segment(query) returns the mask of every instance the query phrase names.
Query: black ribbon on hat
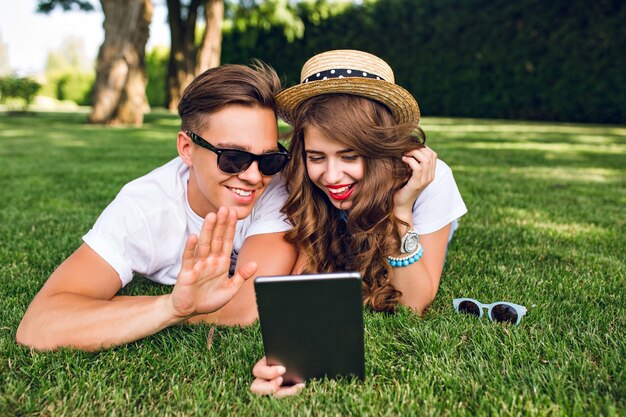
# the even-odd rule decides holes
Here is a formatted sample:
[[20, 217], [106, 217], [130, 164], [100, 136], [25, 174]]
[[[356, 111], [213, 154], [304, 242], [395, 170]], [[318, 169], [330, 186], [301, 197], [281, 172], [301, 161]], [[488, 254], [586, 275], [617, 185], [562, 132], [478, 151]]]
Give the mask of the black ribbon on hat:
[[329, 70], [322, 71], [312, 74], [305, 79], [302, 83], [308, 83], [308, 82], [324, 80], [336, 78], [368, 78], [386, 81], [384, 78], [378, 75], [366, 72], [361, 70], [349, 69], [333, 69]]

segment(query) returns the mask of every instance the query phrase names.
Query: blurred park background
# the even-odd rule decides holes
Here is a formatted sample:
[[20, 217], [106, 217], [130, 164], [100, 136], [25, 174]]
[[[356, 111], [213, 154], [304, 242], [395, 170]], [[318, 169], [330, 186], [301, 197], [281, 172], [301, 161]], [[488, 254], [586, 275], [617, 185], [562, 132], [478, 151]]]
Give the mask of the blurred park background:
[[[301, 65], [311, 56], [328, 49], [347, 48], [366, 50], [385, 59], [395, 71], [396, 81], [416, 96], [425, 116], [462, 117], [623, 124], [626, 119], [626, 2], [619, 0], [584, 1], [580, 0], [524, 0], [513, 2], [502, 0], [266, 0], [101, 0], [35, 0], [32, 7], [52, 20], [61, 13], [103, 16], [104, 26], [90, 29], [103, 32], [103, 42], [98, 51], [86, 49], [80, 37], [66, 38], [61, 48], [48, 53], [44, 70], [36, 74], [23, 74], [12, 67], [7, 52], [11, 45], [2, 41], [0, 28], [0, 103], [14, 110], [23, 110], [31, 103], [93, 106], [88, 119], [93, 123], [142, 125], [144, 115], [152, 109], [163, 107], [173, 110], [184, 87], [201, 71], [221, 63], [250, 63], [255, 57], [274, 66], [287, 86], [298, 82]], [[170, 36], [168, 44], [150, 44], [150, 28], [155, 15], [164, 20]], [[34, 28], [28, 28], [29, 36], [46, 38]], [[2, 7], [5, 14], [13, 7], [7, 2]]]

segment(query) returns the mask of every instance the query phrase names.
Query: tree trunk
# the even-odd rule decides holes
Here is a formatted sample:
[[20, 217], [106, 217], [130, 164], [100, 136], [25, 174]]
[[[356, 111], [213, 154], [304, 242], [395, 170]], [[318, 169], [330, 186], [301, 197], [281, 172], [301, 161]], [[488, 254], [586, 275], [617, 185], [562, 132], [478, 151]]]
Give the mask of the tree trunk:
[[[211, 67], [219, 65], [219, 61], [221, 50], [221, 29], [224, 12], [223, 0], [192, 0], [188, 6], [182, 6], [180, 0], [167, 0], [169, 22], [171, 37], [171, 46], [167, 79], [167, 108], [174, 113], [184, 90], [197, 74]], [[195, 44], [195, 33], [199, 7], [204, 7], [206, 21], [207, 23], [200, 47]]]
[[208, 0], [205, 9], [205, 16], [206, 26], [202, 42], [198, 56], [198, 63], [195, 74], [199, 74], [210, 68], [220, 65], [222, 36], [222, 25], [224, 14], [224, 4], [223, 0]]
[[[195, 32], [197, 17], [197, 12], [202, 0], [192, 0], [188, 6], [183, 9], [180, 0], [167, 0], [168, 14], [168, 18], [170, 27], [171, 43], [170, 55], [168, 64], [167, 87], [167, 106], [170, 111], [175, 111], [181, 96], [183, 90], [193, 79], [195, 75], [196, 52], [195, 41]], [[186, 17], [182, 16], [185, 11]]]
[[94, 86], [93, 99], [94, 103], [92, 112], [89, 117], [90, 123], [131, 125], [142, 126], [144, 113], [150, 110], [145, 91], [146, 84], [145, 67], [145, 49], [149, 34], [149, 28], [153, 11], [152, 0], [100, 0], [105, 17], [104, 23], [105, 39], [99, 51], [96, 69], [96, 80]]

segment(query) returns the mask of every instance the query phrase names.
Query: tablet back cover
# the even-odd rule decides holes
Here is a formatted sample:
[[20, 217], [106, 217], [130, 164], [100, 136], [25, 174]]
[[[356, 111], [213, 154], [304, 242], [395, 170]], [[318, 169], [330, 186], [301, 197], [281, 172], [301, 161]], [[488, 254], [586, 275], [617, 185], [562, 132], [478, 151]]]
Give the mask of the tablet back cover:
[[365, 374], [364, 359], [362, 287], [360, 274], [355, 272], [268, 277], [259, 277], [255, 279], [255, 289], [265, 352], [269, 364], [286, 366], [287, 372], [283, 377], [285, 384], [293, 384], [312, 378], [347, 376], [355, 376], [363, 379]]

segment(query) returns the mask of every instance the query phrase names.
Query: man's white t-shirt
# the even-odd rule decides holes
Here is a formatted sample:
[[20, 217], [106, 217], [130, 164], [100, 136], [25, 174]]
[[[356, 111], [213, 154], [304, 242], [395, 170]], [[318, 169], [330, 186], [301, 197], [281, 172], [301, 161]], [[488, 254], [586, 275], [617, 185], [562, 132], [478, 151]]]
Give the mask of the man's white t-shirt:
[[[178, 156], [168, 163], [125, 185], [116, 197], [102, 213], [92, 228], [83, 238], [84, 242], [116, 270], [124, 286], [132, 280], [134, 273], [139, 273], [158, 283], [173, 285], [181, 268], [182, 254], [187, 238], [192, 234], [199, 235], [204, 220], [190, 208], [187, 198], [187, 183], [190, 170]], [[282, 176], [276, 176], [256, 202], [249, 216], [237, 222], [234, 243], [231, 272], [238, 253], [246, 238], [253, 235], [286, 231], [292, 228], [280, 211], [287, 196]]]
[[412, 213], [414, 229], [419, 235], [435, 232], [448, 224], [452, 223], [451, 235], [457, 227], [457, 219], [468, 212], [464, 203], [453, 176], [452, 171], [446, 163], [438, 159], [435, 174], [433, 181], [420, 193], [414, 204]]

